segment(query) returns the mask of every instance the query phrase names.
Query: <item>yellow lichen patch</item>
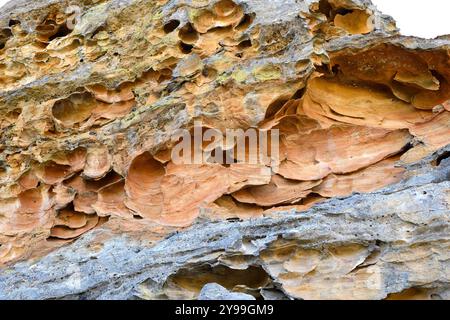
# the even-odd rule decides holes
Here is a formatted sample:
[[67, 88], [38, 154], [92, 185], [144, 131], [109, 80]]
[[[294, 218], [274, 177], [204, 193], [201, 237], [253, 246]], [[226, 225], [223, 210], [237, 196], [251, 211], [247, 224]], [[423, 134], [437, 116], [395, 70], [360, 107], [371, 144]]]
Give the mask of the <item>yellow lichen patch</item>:
[[261, 81], [263, 81], [276, 80], [281, 78], [282, 74], [280, 67], [279, 67], [275, 65], [265, 65], [258, 68], [252, 71], [255, 78]]
[[235, 72], [230, 76], [235, 80], [235, 81], [240, 83], [245, 81], [248, 77], [249, 75], [243, 70], [239, 70]]

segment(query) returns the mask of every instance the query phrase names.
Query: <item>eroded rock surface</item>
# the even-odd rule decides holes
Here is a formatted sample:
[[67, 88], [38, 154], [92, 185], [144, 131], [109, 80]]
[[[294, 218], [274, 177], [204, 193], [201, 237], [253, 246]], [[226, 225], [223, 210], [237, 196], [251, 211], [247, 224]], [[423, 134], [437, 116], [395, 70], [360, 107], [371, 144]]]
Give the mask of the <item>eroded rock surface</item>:
[[[231, 291], [266, 299], [449, 299], [449, 227], [450, 59], [448, 38], [428, 40], [400, 36], [393, 20], [365, 0], [249, 0], [127, 0], [60, 0], [18, 1], [10, 2], [0, 11], [0, 298], [49, 299], [59, 298], [126, 299], [197, 299], [203, 286], [214, 282]], [[249, 129], [270, 134], [279, 131], [278, 158], [272, 154], [255, 164], [246, 161], [263, 146], [260, 140], [256, 146], [248, 146], [239, 157], [233, 152], [238, 146], [221, 138], [200, 146], [201, 151], [216, 152], [202, 164], [180, 164], [174, 159], [179, 129], [202, 132], [211, 129], [224, 138], [227, 129]], [[225, 165], [216, 160], [221, 155], [232, 162]]]
[[199, 297], [198, 295], [198, 300], [255, 300], [255, 297], [248, 294], [242, 293], [238, 293], [230, 292], [225, 288], [215, 283], [209, 283], [204, 286], [200, 292]]

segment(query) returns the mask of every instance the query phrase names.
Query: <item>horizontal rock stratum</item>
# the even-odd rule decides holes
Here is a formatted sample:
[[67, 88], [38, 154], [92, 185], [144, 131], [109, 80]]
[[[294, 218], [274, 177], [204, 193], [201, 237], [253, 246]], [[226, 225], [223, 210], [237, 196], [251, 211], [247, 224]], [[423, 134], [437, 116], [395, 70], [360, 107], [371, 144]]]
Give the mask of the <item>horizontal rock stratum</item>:
[[[368, 0], [16, 0], [0, 8], [0, 299], [198, 299], [212, 299], [216, 296], [274, 299], [450, 299], [450, 38], [446, 36], [430, 40], [401, 36], [392, 18], [383, 14]], [[179, 154], [180, 132], [188, 133], [189, 147]], [[244, 147], [240, 149], [239, 139], [228, 140], [228, 131], [244, 133]], [[191, 147], [202, 154], [200, 163], [190, 153]], [[207, 140], [196, 145], [196, 134]], [[250, 144], [253, 132], [258, 139]]]

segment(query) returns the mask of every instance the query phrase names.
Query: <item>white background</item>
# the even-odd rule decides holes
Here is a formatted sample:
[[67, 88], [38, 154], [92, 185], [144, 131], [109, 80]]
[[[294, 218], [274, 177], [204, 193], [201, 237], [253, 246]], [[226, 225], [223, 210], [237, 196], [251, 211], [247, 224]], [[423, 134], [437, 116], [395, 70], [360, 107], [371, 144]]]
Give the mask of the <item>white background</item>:
[[[400, 29], [402, 34], [407, 35], [412, 35], [425, 38], [433, 38], [440, 35], [450, 34], [450, 0], [372, 0], [383, 13], [390, 15], [397, 21], [397, 25]], [[7, 0], [0, 0], [0, 6], [9, 1]], [[281, 0], [272, 0], [275, 1], [283, 1]]]
[[450, 34], [450, 0], [371, 0], [377, 6], [380, 11], [393, 17], [396, 21], [401, 33], [405, 35], [411, 35], [426, 38], [433, 38], [440, 35], [446, 35]]

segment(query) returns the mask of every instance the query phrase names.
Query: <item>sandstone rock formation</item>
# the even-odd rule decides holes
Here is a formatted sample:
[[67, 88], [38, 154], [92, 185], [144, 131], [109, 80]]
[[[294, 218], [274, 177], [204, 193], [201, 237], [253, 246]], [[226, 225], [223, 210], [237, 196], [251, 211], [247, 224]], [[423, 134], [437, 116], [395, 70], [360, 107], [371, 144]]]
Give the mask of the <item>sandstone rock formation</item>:
[[255, 300], [255, 298], [251, 295], [243, 293], [238, 293], [230, 292], [225, 288], [215, 283], [209, 283], [204, 286], [200, 292], [199, 297], [198, 295], [198, 300], [217, 300], [221, 301], [226, 300]]
[[[367, 0], [245, 0], [14, 0], [0, 10], [0, 299], [195, 299], [214, 282], [230, 291], [216, 293], [268, 299], [450, 299], [450, 209], [450, 38], [427, 40], [401, 36], [392, 18], [382, 14]], [[249, 129], [270, 134], [279, 132], [278, 157], [271, 153], [256, 164], [246, 161], [264, 147], [261, 140], [236, 157], [236, 143], [221, 138], [200, 146], [201, 151], [214, 151], [214, 155], [201, 164], [179, 164], [174, 160], [178, 129], [202, 132], [212, 128], [222, 138], [228, 129]], [[219, 155], [233, 160], [225, 165], [215, 160]]]

